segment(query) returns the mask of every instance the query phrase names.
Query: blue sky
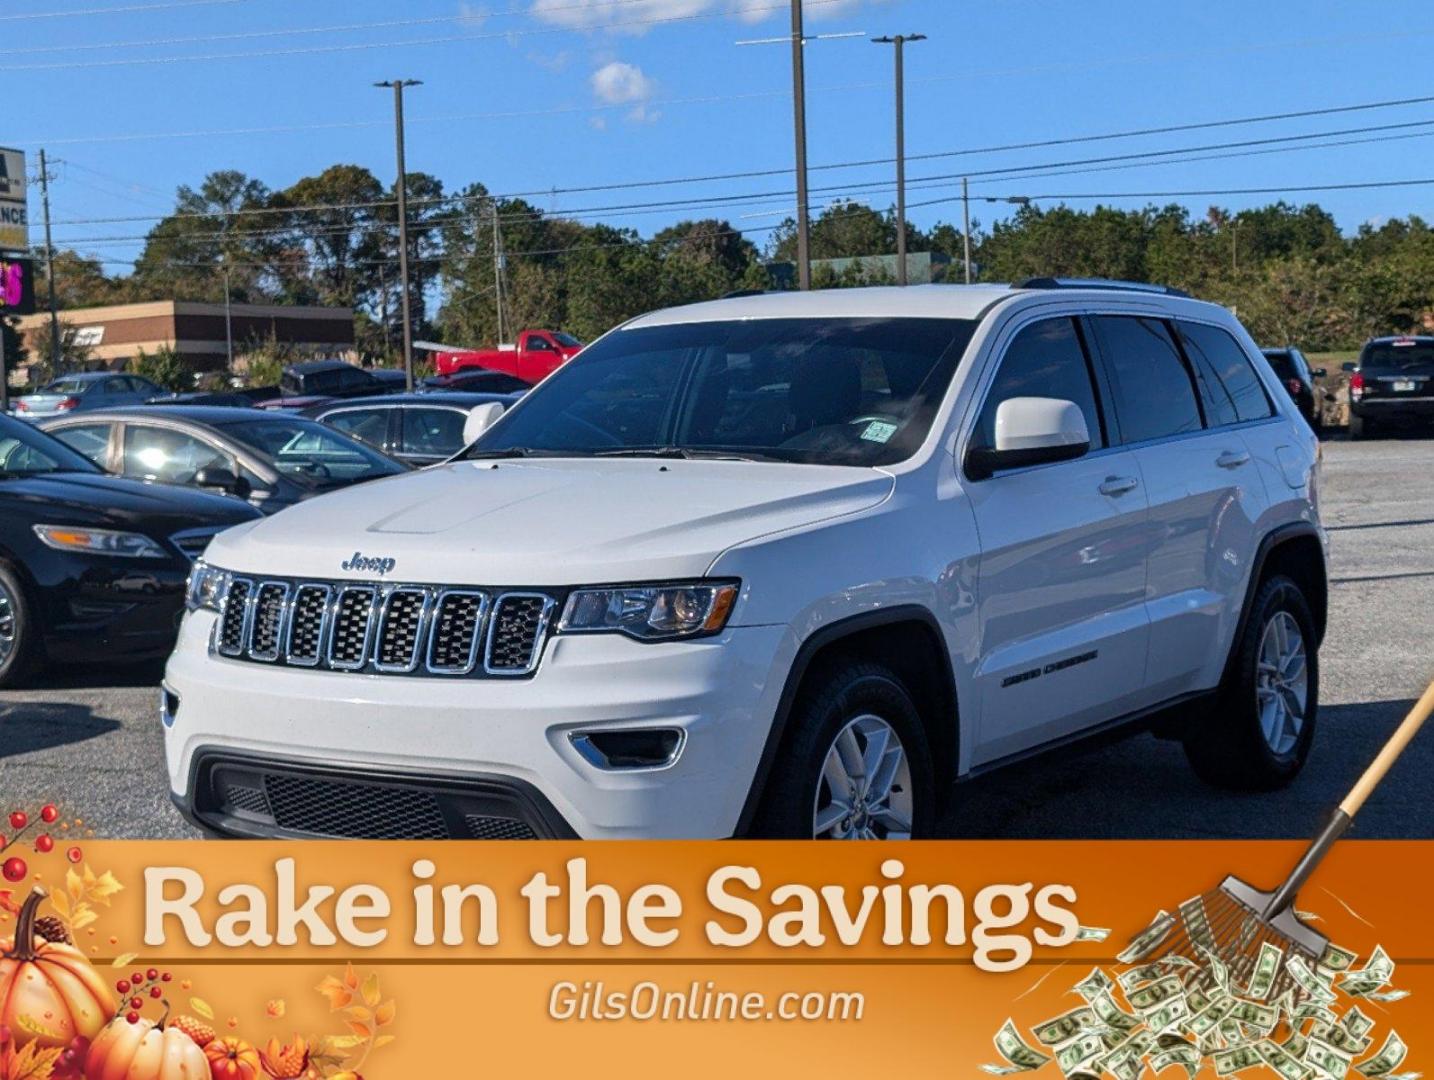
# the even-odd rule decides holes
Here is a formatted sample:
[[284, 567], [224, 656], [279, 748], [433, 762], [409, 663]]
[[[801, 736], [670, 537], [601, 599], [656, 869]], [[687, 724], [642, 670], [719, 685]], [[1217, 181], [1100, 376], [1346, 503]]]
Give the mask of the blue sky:
[[[737, 46], [737, 41], [786, 33], [785, 0], [103, 0], [10, 0], [0, 10], [0, 66], [8, 107], [0, 143], [59, 158], [53, 192], [56, 221], [162, 214], [180, 183], [196, 184], [210, 170], [236, 167], [276, 188], [337, 162], [362, 163], [387, 182], [394, 172], [390, 99], [370, 84], [393, 76], [424, 79], [408, 96], [409, 167], [435, 173], [453, 190], [477, 179], [498, 192], [531, 192], [542, 207], [651, 231], [684, 217], [725, 215], [760, 243], [792, 205], [789, 175], [582, 193], [564, 189], [791, 167], [789, 51], [782, 45]], [[806, 0], [809, 34], [925, 32], [930, 40], [907, 48], [908, 153], [918, 155], [1434, 94], [1425, 74], [1434, 21], [1428, 0], [1294, 2], [1290, 0], [1080, 0]], [[1075, 159], [1434, 120], [1434, 102], [1411, 106], [1110, 141], [912, 161], [910, 196], [913, 219], [924, 225], [961, 218], [956, 175], [1042, 165], [1066, 174], [973, 180], [973, 194], [1050, 196], [1333, 184], [1434, 177], [1434, 124], [1313, 141], [1388, 140], [1231, 157], [1136, 167], [1060, 166]], [[891, 52], [858, 38], [815, 41], [807, 49], [810, 155], [813, 166], [887, 158], [892, 154]], [[1413, 212], [1430, 217], [1434, 186], [1289, 194], [1331, 208], [1343, 228]], [[891, 166], [880, 164], [812, 173], [814, 207], [846, 194], [889, 206]], [[59, 224], [56, 242], [104, 256], [120, 272], [147, 223]], [[1274, 195], [1181, 198], [1194, 207], [1262, 205]], [[693, 203], [646, 212], [605, 208], [657, 201]], [[973, 215], [986, 222], [1008, 209], [977, 202]], [[715, 209], [696, 204], [734, 196], [743, 201]], [[1153, 201], [1139, 197], [1105, 200], [1120, 206]]]

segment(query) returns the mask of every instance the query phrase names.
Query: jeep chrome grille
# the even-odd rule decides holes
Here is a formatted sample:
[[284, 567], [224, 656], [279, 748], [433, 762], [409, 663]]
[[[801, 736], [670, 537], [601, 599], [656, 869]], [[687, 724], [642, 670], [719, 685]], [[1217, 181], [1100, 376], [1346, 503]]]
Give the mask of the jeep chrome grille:
[[225, 657], [273, 664], [349, 672], [454, 676], [530, 677], [538, 666], [559, 599], [545, 593], [411, 585], [267, 580], [235, 577], [222, 600], [213, 648]]

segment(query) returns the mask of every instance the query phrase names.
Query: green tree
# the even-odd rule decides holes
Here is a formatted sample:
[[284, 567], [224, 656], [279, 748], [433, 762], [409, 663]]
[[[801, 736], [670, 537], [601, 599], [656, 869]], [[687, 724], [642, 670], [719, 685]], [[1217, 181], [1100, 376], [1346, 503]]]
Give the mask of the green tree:
[[172, 346], [163, 346], [151, 354], [141, 349], [130, 365], [130, 371], [173, 392], [184, 392], [194, 388], [194, 373], [192, 368]]

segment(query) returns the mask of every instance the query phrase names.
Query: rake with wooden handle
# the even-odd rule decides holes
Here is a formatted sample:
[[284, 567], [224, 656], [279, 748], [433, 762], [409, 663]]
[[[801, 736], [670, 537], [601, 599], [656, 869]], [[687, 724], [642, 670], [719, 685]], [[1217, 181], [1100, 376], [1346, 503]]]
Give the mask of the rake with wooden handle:
[[1284, 882], [1275, 891], [1262, 891], [1231, 875], [1215, 890], [1182, 905], [1178, 922], [1170, 938], [1159, 947], [1157, 958], [1183, 956], [1203, 968], [1211, 954], [1224, 963], [1233, 984], [1248, 985], [1263, 944], [1268, 943], [1281, 949], [1284, 957], [1273, 987], [1266, 997], [1271, 1001], [1292, 987], [1298, 996], [1303, 992], [1285, 968], [1285, 961], [1296, 954], [1303, 957], [1312, 972], [1329, 943], [1328, 938], [1299, 920], [1293, 908], [1296, 896], [1334, 845], [1347, 832], [1363, 805], [1434, 711], [1434, 686], [1432, 682], [1305, 852]]

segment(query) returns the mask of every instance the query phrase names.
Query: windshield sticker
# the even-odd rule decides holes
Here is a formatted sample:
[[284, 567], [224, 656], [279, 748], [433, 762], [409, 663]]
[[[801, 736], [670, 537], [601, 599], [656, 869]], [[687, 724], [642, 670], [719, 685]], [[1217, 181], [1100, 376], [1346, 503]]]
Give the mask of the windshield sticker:
[[886, 444], [897, 431], [897, 424], [881, 421], [871, 421], [859, 437], [863, 440]]

